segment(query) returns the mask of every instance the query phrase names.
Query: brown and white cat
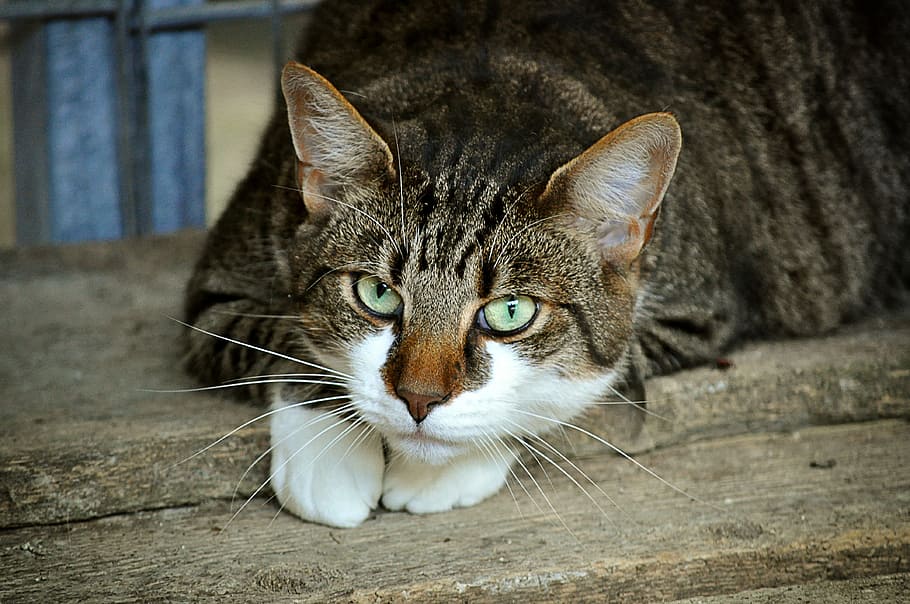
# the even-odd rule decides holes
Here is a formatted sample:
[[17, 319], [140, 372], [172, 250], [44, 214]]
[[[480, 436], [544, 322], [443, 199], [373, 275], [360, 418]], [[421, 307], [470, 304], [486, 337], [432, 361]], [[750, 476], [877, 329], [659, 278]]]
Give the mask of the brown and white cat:
[[640, 394], [642, 378], [710, 360], [742, 338], [817, 333], [903, 298], [909, 282], [910, 21], [906, 2], [860, 9], [849, 3], [580, 1], [480, 0], [421, 2], [351, 0], [320, 5], [297, 58], [284, 69], [280, 102], [254, 164], [211, 234], [187, 293], [188, 367], [206, 383], [239, 380], [250, 397], [271, 404], [271, 486], [285, 508], [305, 519], [337, 526], [357, 526], [377, 505], [424, 514], [474, 504], [502, 487], [522, 439], [534, 439], [612, 393], [619, 383]]

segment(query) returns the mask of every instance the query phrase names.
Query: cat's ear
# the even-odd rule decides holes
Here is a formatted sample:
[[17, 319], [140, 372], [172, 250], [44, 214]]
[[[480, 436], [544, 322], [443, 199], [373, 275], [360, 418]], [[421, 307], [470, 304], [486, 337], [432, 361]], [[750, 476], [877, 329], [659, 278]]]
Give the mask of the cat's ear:
[[292, 61], [284, 67], [281, 80], [282, 90], [286, 101], [290, 131], [298, 162], [297, 183], [310, 215], [323, 215], [332, 208], [331, 193], [333, 186], [352, 184], [367, 185], [385, 176], [394, 176], [393, 156], [388, 146], [358, 112], [328, 80], [309, 68]]
[[674, 173], [681, 144], [680, 128], [674, 117], [666, 112], [642, 115], [624, 124], [605, 136], [580, 155], [558, 169], [552, 176], [542, 198], [548, 204], [558, 203], [558, 210], [569, 214], [573, 223], [594, 236], [596, 244], [604, 259], [609, 262], [628, 265], [634, 261], [651, 238], [661, 202]]

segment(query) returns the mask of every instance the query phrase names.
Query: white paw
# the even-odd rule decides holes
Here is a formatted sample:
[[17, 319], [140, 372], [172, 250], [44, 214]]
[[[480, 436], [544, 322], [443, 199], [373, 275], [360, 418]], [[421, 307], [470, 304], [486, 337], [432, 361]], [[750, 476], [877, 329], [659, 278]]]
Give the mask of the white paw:
[[[377, 505], [381, 490], [384, 467], [384, 457], [381, 438], [373, 432], [363, 439], [365, 426], [352, 427], [351, 422], [343, 420], [324, 411], [301, 408], [290, 408], [271, 415], [271, 485], [282, 507], [292, 513], [306, 520], [338, 527], [353, 527], [363, 522]], [[280, 402], [273, 407], [281, 408]]]
[[471, 506], [496, 493], [504, 483], [510, 465], [502, 460], [493, 460], [478, 453], [455, 458], [445, 464], [431, 465], [402, 456], [395, 456], [390, 462], [386, 470], [383, 486], [382, 505], [389, 510], [403, 510], [420, 514], [445, 511], [457, 507]]

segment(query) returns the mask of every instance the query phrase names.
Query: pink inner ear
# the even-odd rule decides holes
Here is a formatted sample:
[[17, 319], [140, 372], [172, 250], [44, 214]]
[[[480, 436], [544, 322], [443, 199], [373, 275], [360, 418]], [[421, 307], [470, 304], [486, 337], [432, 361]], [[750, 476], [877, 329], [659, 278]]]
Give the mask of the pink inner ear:
[[649, 218], [636, 219], [631, 217], [627, 220], [609, 221], [602, 224], [597, 232], [597, 242], [605, 259], [616, 262], [630, 263], [637, 257], [649, 238], [650, 232], [649, 224], [643, 225]]
[[297, 185], [299, 189], [308, 213], [312, 216], [319, 216], [328, 212], [331, 208], [330, 201], [323, 195], [324, 185], [326, 180], [324, 174], [320, 171], [298, 160], [297, 171]]
[[631, 232], [631, 227], [629, 222], [621, 221], [610, 221], [602, 224], [597, 232], [597, 240], [599, 245], [603, 247], [616, 247], [622, 245], [630, 238]]

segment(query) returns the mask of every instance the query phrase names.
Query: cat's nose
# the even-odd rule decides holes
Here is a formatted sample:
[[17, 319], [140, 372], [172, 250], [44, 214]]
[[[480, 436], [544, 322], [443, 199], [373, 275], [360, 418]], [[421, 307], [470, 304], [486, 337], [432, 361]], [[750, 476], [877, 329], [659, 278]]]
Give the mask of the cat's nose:
[[417, 424], [421, 423], [427, 416], [434, 406], [444, 403], [450, 395], [437, 393], [420, 393], [411, 391], [405, 388], [399, 388], [397, 391], [398, 396], [407, 404], [409, 413]]

